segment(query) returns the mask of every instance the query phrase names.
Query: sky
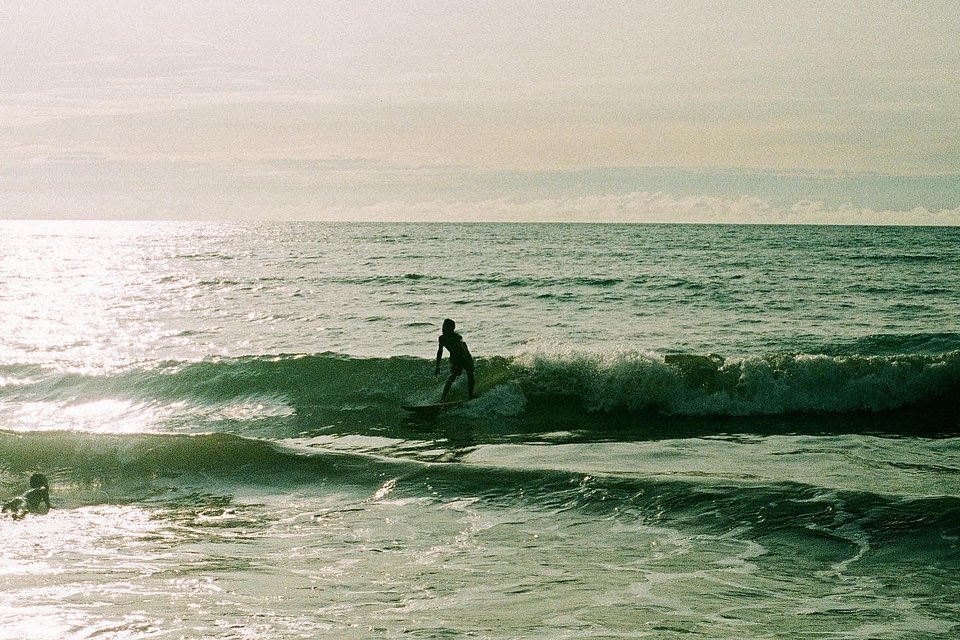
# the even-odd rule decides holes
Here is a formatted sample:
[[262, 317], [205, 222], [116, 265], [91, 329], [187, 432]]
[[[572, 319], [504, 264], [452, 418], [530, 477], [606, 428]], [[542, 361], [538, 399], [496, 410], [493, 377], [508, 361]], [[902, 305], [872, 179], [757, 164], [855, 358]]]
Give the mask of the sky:
[[546, 1], [189, 1], [0, 1], [0, 218], [286, 220], [450, 220], [960, 224], [960, 6], [953, 0], [927, 1]]

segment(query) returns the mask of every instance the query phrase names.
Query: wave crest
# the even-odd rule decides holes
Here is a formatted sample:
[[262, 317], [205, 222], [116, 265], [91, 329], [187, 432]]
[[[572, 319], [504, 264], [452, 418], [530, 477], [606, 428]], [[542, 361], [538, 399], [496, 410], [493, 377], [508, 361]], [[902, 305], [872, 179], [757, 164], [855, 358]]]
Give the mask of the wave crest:
[[528, 356], [521, 359], [527, 372], [524, 385], [530, 392], [578, 397], [588, 411], [648, 411], [676, 415], [701, 416], [715, 415], [724, 416], [774, 415], [815, 412], [822, 413], [877, 412], [894, 410], [944, 396], [960, 388], [960, 352], [937, 355], [861, 356], [842, 356], [782, 354], [725, 361], [721, 356], [684, 354], [661, 356], [630, 352], [608, 356], [593, 354], [574, 354], [563, 356]]

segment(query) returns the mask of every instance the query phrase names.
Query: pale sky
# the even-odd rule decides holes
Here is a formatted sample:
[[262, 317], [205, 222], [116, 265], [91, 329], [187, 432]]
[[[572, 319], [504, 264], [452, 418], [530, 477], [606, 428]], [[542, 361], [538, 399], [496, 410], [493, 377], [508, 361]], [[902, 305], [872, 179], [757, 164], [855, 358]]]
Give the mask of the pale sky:
[[954, 0], [905, 2], [719, 1], [499, 2], [233, 1], [6, 1], [0, 2], [0, 218], [101, 218], [698, 221], [960, 223], [960, 4]]

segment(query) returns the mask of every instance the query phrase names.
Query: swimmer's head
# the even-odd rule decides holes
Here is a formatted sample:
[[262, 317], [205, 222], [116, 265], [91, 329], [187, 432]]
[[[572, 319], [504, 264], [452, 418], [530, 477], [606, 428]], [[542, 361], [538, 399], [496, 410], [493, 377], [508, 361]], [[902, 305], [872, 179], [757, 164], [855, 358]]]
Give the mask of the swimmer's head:
[[49, 484], [47, 479], [44, 474], [36, 473], [31, 476], [29, 483], [31, 488], [49, 488]]

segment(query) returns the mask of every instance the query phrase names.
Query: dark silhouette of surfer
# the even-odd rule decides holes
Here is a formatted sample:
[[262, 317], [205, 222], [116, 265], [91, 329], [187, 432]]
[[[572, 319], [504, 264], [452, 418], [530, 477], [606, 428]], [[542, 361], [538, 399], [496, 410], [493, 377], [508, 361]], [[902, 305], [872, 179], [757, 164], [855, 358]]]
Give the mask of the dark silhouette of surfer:
[[466, 344], [460, 334], [455, 332], [455, 322], [450, 319], [445, 319], [442, 326], [442, 333], [438, 338], [439, 345], [436, 360], [435, 376], [439, 376], [444, 347], [450, 353], [450, 374], [446, 381], [441, 400], [445, 402], [453, 382], [465, 371], [467, 375], [468, 396], [471, 400], [474, 396], [475, 378], [473, 357], [470, 353]]
[[5, 502], [2, 507], [2, 513], [10, 513], [13, 519], [19, 520], [25, 517], [28, 513], [45, 514], [51, 507], [49, 495], [49, 484], [44, 474], [36, 473], [31, 476], [29, 483], [32, 488], [22, 495]]

